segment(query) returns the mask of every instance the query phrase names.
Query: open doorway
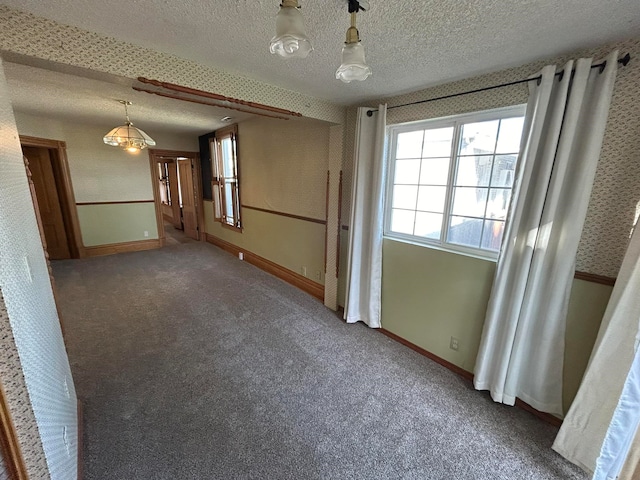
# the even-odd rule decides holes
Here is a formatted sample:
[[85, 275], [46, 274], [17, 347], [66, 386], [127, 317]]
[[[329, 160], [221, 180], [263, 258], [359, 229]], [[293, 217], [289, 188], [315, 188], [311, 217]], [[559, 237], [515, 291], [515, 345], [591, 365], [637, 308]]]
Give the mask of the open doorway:
[[48, 257], [53, 260], [75, 258], [80, 258], [82, 254], [82, 244], [75, 202], [66, 155], [66, 146], [64, 142], [53, 140], [32, 137], [20, 136], [23, 154], [26, 160], [25, 165], [32, 181], [34, 207], [39, 215], [39, 224]]
[[199, 154], [195, 152], [185, 152], [161, 150], [150, 150], [150, 163], [154, 189], [154, 196], [159, 235], [162, 245], [172, 245], [201, 239], [204, 222], [203, 218], [202, 197], [200, 187], [200, 169]]

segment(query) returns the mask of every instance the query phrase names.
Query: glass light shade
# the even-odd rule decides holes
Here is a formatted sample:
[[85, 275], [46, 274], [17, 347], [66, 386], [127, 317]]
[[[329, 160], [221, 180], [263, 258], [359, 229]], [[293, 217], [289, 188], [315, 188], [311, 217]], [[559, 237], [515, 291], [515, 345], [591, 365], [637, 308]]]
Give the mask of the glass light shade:
[[134, 152], [145, 148], [148, 146], [155, 146], [156, 142], [143, 131], [135, 127], [130, 122], [125, 125], [116, 127], [107, 133], [103, 138], [104, 143], [111, 146], [118, 146], [130, 152]]
[[372, 72], [370, 67], [366, 64], [364, 48], [360, 42], [354, 43], [345, 43], [345, 44], [342, 50], [342, 63], [336, 72], [336, 78], [346, 83], [356, 80], [358, 81], [362, 81], [368, 78]]
[[270, 44], [270, 52], [286, 58], [305, 58], [314, 49], [306, 35], [305, 30], [303, 17], [300, 11], [296, 7], [282, 6], [279, 11], [276, 18], [276, 36], [273, 37]]

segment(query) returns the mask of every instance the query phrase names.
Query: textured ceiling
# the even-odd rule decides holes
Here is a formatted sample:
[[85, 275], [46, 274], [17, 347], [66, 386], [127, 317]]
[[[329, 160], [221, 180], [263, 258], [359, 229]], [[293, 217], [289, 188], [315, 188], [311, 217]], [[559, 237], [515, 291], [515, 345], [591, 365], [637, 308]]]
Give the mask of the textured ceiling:
[[131, 87], [131, 80], [117, 77], [105, 77], [108, 81], [53, 71], [9, 62], [4, 62], [4, 68], [10, 92], [13, 108], [18, 112], [82, 123], [115, 126], [124, 122], [124, 108], [116, 100], [129, 100], [134, 104], [129, 107], [129, 114], [133, 123], [144, 130], [149, 129], [196, 135], [207, 133], [227, 124], [220, 120], [225, 116], [231, 116], [234, 123], [254, 116], [229, 109], [196, 104], [135, 91]]
[[334, 79], [334, 72], [340, 62], [340, 51], [349, 19], [345, 0], [299, 0], [315, 50], [307, 59], [282, 60], [268, 53], [268, 43], [274, 32], [274, 17], [278, 9], [279, 0], [184, 0], [180, 1], [154, 0], [59, 0], [52, 2], [37, 0], [0, 0], [6, 5], [57, 21], [137, 44], [337, 103], [349, 104], [409, 91], [432, 85], [521, 64], [531, 61], [638, 35], [640, 31], [640, 0], [532, 0], [528, 1], [492, 0], [431, 0], [395, 1], [369, 0], [370, 10], [359, 15], [358, 25], [374, 75], [366, 81], [346, 85]]

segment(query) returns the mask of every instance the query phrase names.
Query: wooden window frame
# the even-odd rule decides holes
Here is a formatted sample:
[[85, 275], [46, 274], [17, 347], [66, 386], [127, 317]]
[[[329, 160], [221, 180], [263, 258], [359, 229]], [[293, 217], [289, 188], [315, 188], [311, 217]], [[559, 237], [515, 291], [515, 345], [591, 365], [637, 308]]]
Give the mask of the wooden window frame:
[[[241, 181], [239, 156], [238, 149], [238, 126], [235, 124], [228, 127], [215, 131], [213, 137], [209, 142], [211, 152], [212, 172], [212, 196], [214, 212], [214, 220], [220, 222], [223, 227], [239, 232], [243, 231], [241, 216], [241, 208], [240, 185]], [[235, 175], [230, 177], [224, 177], [224, 169], [222, 165], [222, 140], [230, 137], [233, 149]], [[233, 223], [229, 223], [226, 218], [226, 213], [228, 210], [226, 190], [230, 183], [234, 185], [231, 194], [233, 204], [231, 207], [234, 214]], [[216, 215], [219, 211], [220, 215]]]

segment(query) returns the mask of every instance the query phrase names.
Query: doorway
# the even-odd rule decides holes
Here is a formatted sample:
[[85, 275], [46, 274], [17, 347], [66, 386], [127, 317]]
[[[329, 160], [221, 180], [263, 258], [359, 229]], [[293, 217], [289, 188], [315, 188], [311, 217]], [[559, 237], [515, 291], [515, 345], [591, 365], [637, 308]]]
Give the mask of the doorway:
[[20, 136], [23, 154], [26, 160], [25, 165], [31, 178], [35, 194], [33, 198], [34, 207], [39, 214], [41, 231], [49, 258], [53, 260], [75, 258], [80, 258], [82, 254], [82, 246], [75, 202], [66, 155], [66, 144], [60, 141]]
[[202, 198], [200, 186], [200, 166], [198, 153], [160, 150], [150, 150], [150, 163], [154, 189], [154, 196], [159, 235], [162, 245], [169, 245], [203, 239], [203, 219]]

